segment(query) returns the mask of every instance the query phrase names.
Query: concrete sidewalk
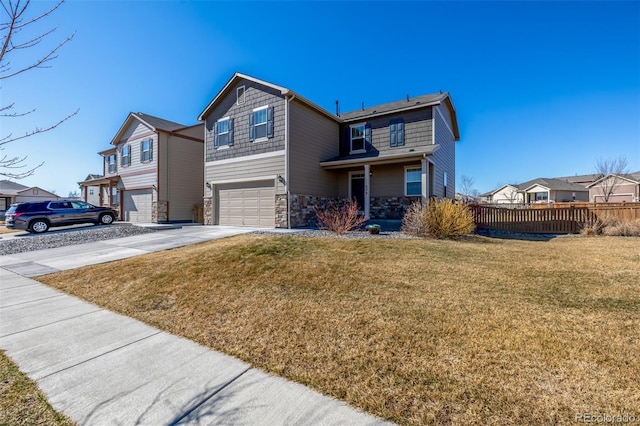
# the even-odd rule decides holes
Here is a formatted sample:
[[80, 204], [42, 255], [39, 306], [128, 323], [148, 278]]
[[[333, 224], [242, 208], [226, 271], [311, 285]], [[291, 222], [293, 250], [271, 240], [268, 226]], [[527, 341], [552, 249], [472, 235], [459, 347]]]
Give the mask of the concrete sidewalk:
[[82, 425], [140, 424], [144, 425], [191, 424], [380, 424], [384, 422], [298, 384], [261, 372], [236, 359], [201, 346], [191, 341], [164, 332], [127, 317], [119, 315], [52, 289], [22, 275], [35, 275], [123, 258], [249, 231], [243, 228], [187, 227], [180, 230], [171, 230], [120, 239], [0, 257], [0, 346], [44, 391], [53, 407]]

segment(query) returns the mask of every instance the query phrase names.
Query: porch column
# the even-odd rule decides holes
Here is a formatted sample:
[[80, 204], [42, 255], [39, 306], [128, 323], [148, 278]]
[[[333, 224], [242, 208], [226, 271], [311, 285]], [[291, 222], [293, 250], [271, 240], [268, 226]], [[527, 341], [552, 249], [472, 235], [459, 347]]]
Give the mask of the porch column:
[[421, 161], [421, 200], [424, 205], [427, 201], [429, 196], [428, 191], [429, 184], [428, 165], [428, 161], [426, 158], [422, 158]]
[[88, 202], [88, 188], [87, 186], [83, 186], [82, 188], [83, 192], [83, 200], [86, 202]]
[[364, 214], [366, 219], [370, 219], [370, 165], [365, 163], [364, 168]]

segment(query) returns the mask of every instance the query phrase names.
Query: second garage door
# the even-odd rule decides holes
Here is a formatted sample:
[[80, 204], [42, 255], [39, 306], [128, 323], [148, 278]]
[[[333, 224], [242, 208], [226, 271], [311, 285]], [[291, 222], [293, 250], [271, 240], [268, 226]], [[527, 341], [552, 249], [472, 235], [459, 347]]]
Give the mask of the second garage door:
[[123, 193], [123, 210], [124, 220], [136, 223], [149, 223], [152, 219], [151, 210], [152, 212], [152, 191], [150, 190], [125, 190]]
[[264, 182], [253, 182], [249, 184], [238, 184], [221, 186], [218, 191], [218, 212], [220, 225], [267, 227], [275, 227], [275, 192], [273, 180]]

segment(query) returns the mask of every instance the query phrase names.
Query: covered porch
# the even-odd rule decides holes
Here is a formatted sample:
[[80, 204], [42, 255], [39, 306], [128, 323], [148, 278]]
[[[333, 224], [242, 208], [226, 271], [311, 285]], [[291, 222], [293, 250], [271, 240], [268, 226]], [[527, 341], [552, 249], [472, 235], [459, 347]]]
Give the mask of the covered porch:
[[[78, 183], [81, 188], [81, 196], [84, 201], [102, 206], [109, 206], [113, 208], [121, 214], [120, 209], [120, 204], [118, 192], [118, 183], [120, 179], [119, 176], [109, 176], [107, 177], [99, 177], [85, 180]], [[97, 192], [97, 196], [89, 192], [95, 189]]]
[[342, 174], [340, 189], [340, 198], [355, 199], [366, 219], [400, 219], [405, 209], [413, 202], [419, 200], [424, 202], [433, 196], [434, 165], [430, 157], [439, 146], [435, 145], [422, 150], [408, 150], [388, 152], [376, 152], [328, 160], [320, 163], [322, 168]]

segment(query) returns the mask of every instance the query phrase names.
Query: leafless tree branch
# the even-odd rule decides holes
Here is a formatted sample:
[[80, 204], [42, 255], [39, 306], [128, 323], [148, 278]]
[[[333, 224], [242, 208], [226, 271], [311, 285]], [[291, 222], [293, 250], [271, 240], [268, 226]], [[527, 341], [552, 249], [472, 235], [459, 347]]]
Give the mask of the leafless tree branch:
[[600, 181], [597, 186], [600, 188], [604, 202], [609, 202], [609, 200], [614, 193], [616, 188], [621, 182], [621, 176], [628, 173], [627, 165], [628, 165], [626, 157], [619, 157], [614, 159], [598, 159], [595, 166], [596, 172], [600, 177]]

